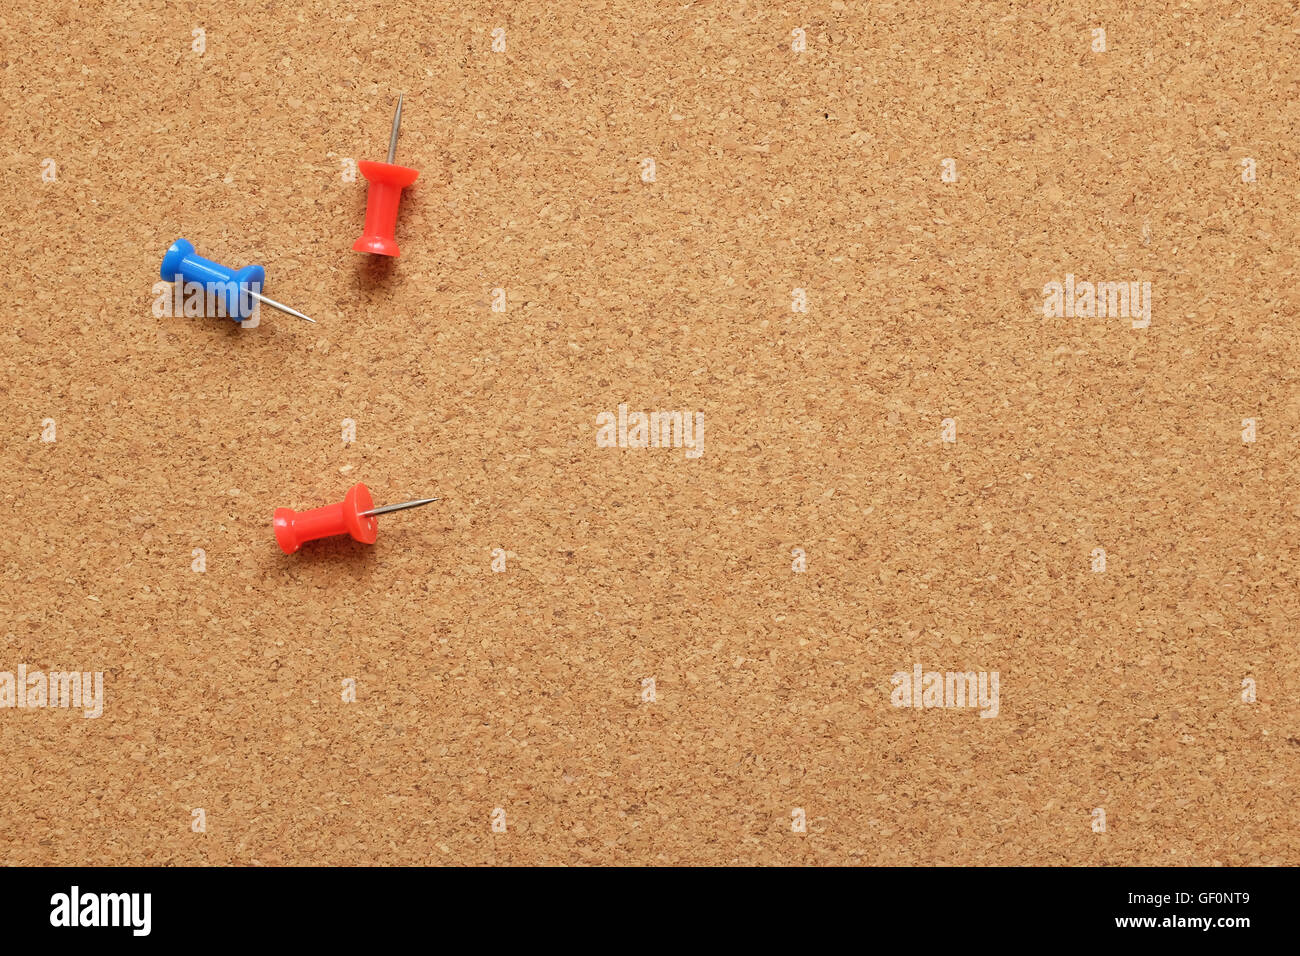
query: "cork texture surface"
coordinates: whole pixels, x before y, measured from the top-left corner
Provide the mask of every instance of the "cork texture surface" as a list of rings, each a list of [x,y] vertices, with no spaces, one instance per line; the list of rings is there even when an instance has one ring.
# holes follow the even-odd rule
[[[91,5],[23,0],[0,9],[4,326],[1,330],[0,831],[6,864],[1299,864],[1297,585],[1300,285],[1300,20],[1290,2],[828,3],[191,3]],[[174,312],[156,286],[163,251],[180,235],[221,264],[266,266],[265,293],[314,317],[316,326],[267,310],[255,328]],[[439,503],[382,518],[374,547],[337,537],[281,554],[270,514],[337,502],[358,481],[381,503],[438,495]],[[422,171],[401,202],[397,260],[354,253],[368,194],[355,162],[384,159],[397,92],[406,98],[396,161]],[[71,706],[50,672],[86,674],[81,707]]]

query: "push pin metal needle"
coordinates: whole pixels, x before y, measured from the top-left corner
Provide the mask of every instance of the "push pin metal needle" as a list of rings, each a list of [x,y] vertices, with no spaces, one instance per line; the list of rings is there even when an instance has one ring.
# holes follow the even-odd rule
[[[404,93],[399,95],[393,120],[386,163],[363,161],[358,164],[358,168],[370,183],[363,234],[351,247],[356,251],[396,257],[401,254],[394,233],[402,190],[413,183],[419,175],[419,171],[394,164],[396,148],[400,126]]]
[[[362,516],[376,516],[395,512],[420,506],[440,500],[439,498],[427,498],[425,499],[418,499],[406,502],[379,507],[363,512]]]
[[[215,296],[225,315],[240,324],[251,317],[255,308],[254,299],[278,310],[314,323],[314,319],[263,295],[259,292],[265,277],[265,268],[259,265],[250,265],[238,270],[232,269],[198,255],[192,243],[182,238],[175,241],[166,252],[160,268],[161,279],[180,284],[183,288],[196,283],[205,293]]]
[[[387,164],[392,165],[394,161],[400,126],[404,93],[399,92],[399,97],[395,111],[390,136],[390,143],[386,160]]]
[[[377,516],[427,504],[441,499],[427,498],[379,507],[375,507],[368,488],[361,482],[350,488],[341,503],[301,512],[286,508],[276,509],[273,516],[273,526],[277,543],[286,554],[295,553],[305,542],[325,537],[346,534],[365,544],[373,544],[377,538]]]
[[[259,301],[276,309],[284,313],[289,314],[315,324],[315,320],[308,316],[294,309],[258,293],[248,290],[248,294],[252,296]]]

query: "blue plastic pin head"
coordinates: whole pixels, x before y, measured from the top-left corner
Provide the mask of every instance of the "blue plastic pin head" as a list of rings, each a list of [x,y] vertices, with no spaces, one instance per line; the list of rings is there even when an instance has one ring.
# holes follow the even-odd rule
[[[163,279],[184,284],[183,292],[190,294],[190,284],[197,284],[210,301],[215,301],[226,317],[241,323],[251,317],[258,303],[251,293],[260,293],[265,276],[265,269],[259,265],[250,265],[238,270],[233,270],[196,254],[194,245],[183,238],[175,241],[166,252],[159,272]]]
[[[205,302],[215,302],[220,314],[240,323],[252,317],[259,302],[311,322],[312,318],[260,294],[266,271],[259,265],[250,265],[238,270],[233,270],[198,255],[192,243],[182,238],[175,241],[168,249],[162,261],[160,274],[163,279],[183,284],[182,293],[190,295],[195,284],[205,297]]]

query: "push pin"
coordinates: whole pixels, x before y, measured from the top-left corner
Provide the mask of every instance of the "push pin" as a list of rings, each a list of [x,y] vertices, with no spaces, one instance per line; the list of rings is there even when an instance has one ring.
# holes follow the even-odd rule
[[[401,118],[403,95],[399,94],[391,131],[386,163],[361,161],[357,167],[370,183],[363,234],[353,245],[353,251],[397,257],[401,254],[394,233],[402,191],[417,179],[419,171],[394,164],[395,154]]]
[[[439,500],[435,498],[420,499],[376,508],[366,484],[358,483],[349,490],[341,503],[301,512],[286,508],[276,509],[272,520],[277,543],[286,554],[295,553],[305,542],[325,537],[347,534],[356,540],[366,544],[373,544],[377,538],[377,516],[423,505]]]
[[[183,287],[193,282],[216,296],[226,315],[239,324],[251,317],[256,307],[255,302],[260,302],[286,313],[314,323],[315,319],[260,294],[265,275],[265,269],[259,265],[249,265],[237,271],[197,255],[193,244],[183,238],[175,241],[166,252],[159,271],[162,279],[179,283]]]

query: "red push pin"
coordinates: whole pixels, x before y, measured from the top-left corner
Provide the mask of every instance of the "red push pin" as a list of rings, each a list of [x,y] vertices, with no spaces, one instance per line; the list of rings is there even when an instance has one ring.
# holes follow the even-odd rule
[[[357,166],[370,183],[363,235],[352,246],[355,251],[398,257],[400,253],[394,232],[402,190],[417,179],[419,171],[394,164],[395,153],[402,110],[402,93],[399,98],[394,117],[386,163],[362,161]]]
[[[373,544],[378,536],[376,516],[423,505],[440,499],[436,498],[421,499],[375,508],[368,487],[359,482],[349,490],[341,503],[301,512],[286,508],[276,509],[272,520],[277,543],[286,554],[296,553],[304,542],[325,537],[346,534],[365,544]]]

